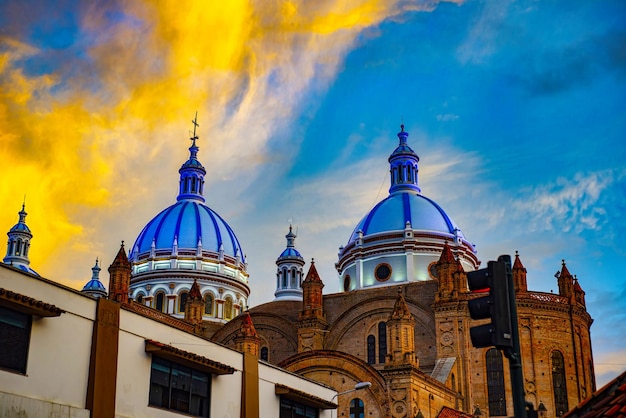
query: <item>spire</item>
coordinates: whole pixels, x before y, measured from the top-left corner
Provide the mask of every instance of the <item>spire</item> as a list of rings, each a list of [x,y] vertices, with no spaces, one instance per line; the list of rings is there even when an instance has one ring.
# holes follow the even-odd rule
[[[403,288],[399,287],[398,294],[394,306],[393,311],[387,322],[387,332],[389,339],[390,345],[386,361],[385,367],[404,366],[409,364],[418,368],[419,364],[415,354],[415,341],[414,337],[415,319],[411,313],[403,295]]]
[[[18,211],[19,221],[7,232],[8,238],[8,243],[6,255],[3,260],[4,263],[15,267],[32,274],[39,275],[29,266],[30,262],[28,255],[30,246],[30,241],[33,236],[25,221],[27,214],[25,210],[25,204],[24,202],[19,213]]]
[[[193,283],[188,294],[188,298],[185,304],[184,317],[185,320],[199,327],[202,323],[204,310],[204,301],[200,289],[196,279],[195,278]]]
[[[199,286],[197,282],[197,279],[194,279],[194,281],[189,292],[188,296],[189,300],[198,300],[196,299],[202,300],[202,294],[201,294]]]
[[[189,199],[192,200],[206,201],[203,195],[204,179],[206,173],[205,169],[197,158],[199,148],[196,143],[197,137],[196,128],[200,126],[197,122],[197,111],[196,116],[192,122],[194,127],[193,133],[190,139],[193,142],[189,148],[190,155],[188,160],[183,164],[179,170],[180,175],[179,190],[177,201]]]
[[[105,287],[99,279],[99,276],[101,269],[98,258],[96,258],[96,262],[92,270],[92,276],[91,280],[87,282],[81,291],[83,293],[88,294],[96,298],[101,297],[107,297],[107,292]]]
[[[562,260],[562,270],[556,274],[559,290],[559,295],[564,296],[570,298],[573,296],[573,277],[567,268],[565,261],[566,260]]]
[[[455,263],[455,258],[449,245],[448,246],[448,242],[446,239],[439,261],[439,263],[448,263],[450,264]]]
[[[258,357],[260,346],[260,339],[253,324],[251,317],[247,310],[243,315],[241,325],[239,331],[234,339],[235,345],[238,351],[250,354]]]
[[[302,309],[299,314],[298,322],[297,326],[298,330],[298,352],[313,350],[320,350],[324,348],[325,333],[327,332],[328,325],[324,311],[324,299],[322,291],[324,286],[315,267],[314,261],[312,258],[310,267],[302,286],[303,295],[302,298]]]
[[[526,274],[527,272],[521,261],[519,257],[518,250],[515,253],[515,258],[512,269],[513,280],[516,293],[523,292],[527,292],[527,281]]]
[[[445,300],[458,295],[454,293],[455,287],[455,275],[458,271],[458,263],[460,263],[455,257],[446,239],[439,259],[436,263],[435,267],[438,283],[437,301]]]
[[[574,277],[574,286],[573,284],[574,297],[577,302],[583,306],[586,306],[585,299],[585,293],[580,285],[576,275]]]
[[[402,288],[398,288],[398,295],[396,301],[394,305],[393,311],[389,319],[411,319],[412,315],[404,298],[402,292]]]
[[[304,283],[322,283],[322,282],[316,269],[314,259],[311,260],[311,265],[304,281]]]
[[[128,302],[130,284],[131,268],[131,264],[126,254],[124,247],[124,241],[122,241],[120,248],[113,262],[108,269],[110,275],[109,284],[109,299],[124,303]]]
[[[323,296],[322,291],[324,284],[320,278],[315,266],[314,260],[312,259],[310,268],[302,285],[303,295],[303,309],[300,314],[300,320],[313,318],[322,319],[326,317],[323,311]]]
[[[391,186],[388,193],[393,193],[402,191],[420,193],[421,191],[418,185],[418,168],[419,156],[408,146],[407,139],[409,134],[404,130],[404,126],[402,123],[401,130],[397,135],[399,139],[399,145],[390,156],[388,160],[390,165]]]

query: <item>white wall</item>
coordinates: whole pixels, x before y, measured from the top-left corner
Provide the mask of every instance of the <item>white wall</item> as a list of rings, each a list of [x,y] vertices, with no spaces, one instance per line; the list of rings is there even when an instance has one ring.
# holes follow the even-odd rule
[[[21,273],[0,264],[0,287],[56,306],[66,311],[60,317],[34,318],[31,335],[26,375],[0,370],[0,416],[48,416],[89,417],[85,407],[96,300],[69,288]],[[145,340],[150,339],[208,358],[234,368],[234,374],[214,376],[211,389],[211,417],[240,418],[243,354],[167,325],[122,309],[120,315],[119,349],[117,369],[116,417],[180,417],[180,414],[148,406],[151,365],[151,355],[145,352]],[[279,396],[275,395],[275,384],[279,383],[329,401],[336,394],[332,389],[270,365],[259,363],[259,390],[261,418],[279,415]],[[330,411],[320,411],[320,418],[330,418]]]

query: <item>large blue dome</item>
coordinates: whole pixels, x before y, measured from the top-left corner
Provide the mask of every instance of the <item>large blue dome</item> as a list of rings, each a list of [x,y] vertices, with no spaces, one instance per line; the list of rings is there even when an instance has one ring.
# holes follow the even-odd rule
[[[240,257],[241,261],[245,263],[244,254],[238,240],[230,226],[218,214],[198,200],[181,200],[167,208],[154,217],[144,228],[139,235],[132,250],[131,259],[139,254],[151,251],[153,241],[156,251],[166,249],[171,251],[175,239],[179,250],[188,249],[196,250],[200,240],[203,249],[217,253],[222,249],[227,256]]]
[[[352,234],[348,243],[354,242],[358,237],[360,230],[365,236],[388,231],[397,231],[404,230],[408,221],[414,231],[432,231],[453,234],[463,237],[457,226],[436,202],[414,191],[395,192],[377,204],[357,225]]]

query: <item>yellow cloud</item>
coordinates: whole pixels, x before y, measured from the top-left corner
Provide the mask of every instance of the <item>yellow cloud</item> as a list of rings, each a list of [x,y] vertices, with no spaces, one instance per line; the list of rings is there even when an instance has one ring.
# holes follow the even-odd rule
[[[96,254],[106,263],[107,254],[114,255],[120,239],[132,239],[139,231],[133,231],[175,196],[176,171],[186,156],[185,142],[193,113],[198,109],[203,160],[213,174],[208,182],[238,174],[242,191],[254,178],[256,166],[267,162],[265,147],[271,137],[287,128],[311,91],[323,91],[331,83],[359,32],[413,7],[392,1],[260,1],[242,0],[181,3],[181,1],[126,1],[113,15],[102,5],[87,8],[79,23],[79,36],[73,46],[79,54],[38,75],[28,74],[28,62],[45,58],[45,47],[30,45],[16,36],[0,38],[0,231],[7,231],[16,221],[24,194],[27,198],[27,221],[35,236],[30,254],[32,266],[46,276],[73,284],[88,279]],[[246,163],[234,170],[232,164],[235,158]]]

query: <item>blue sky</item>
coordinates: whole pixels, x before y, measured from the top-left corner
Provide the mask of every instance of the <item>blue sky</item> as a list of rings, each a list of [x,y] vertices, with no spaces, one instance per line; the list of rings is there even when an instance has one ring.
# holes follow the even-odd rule
[[[482,262],[519,251],[532,290],[559,291],[554,276],[563,258],[586,292],[599,385],[626,368],[626,280],[620,272],[626,257],[620,238],[626,234],[626,116],[626,3],[619,1],[494,1],[440,2],[318,2],[315,8],[305,2],[234,3],[180,11],[174,1],[157,6],[137,1],[96,5],[67,1],[51,7],[39,2],[0,2],[0,144],[3,225],[10,229],[26,193],[29,224],[34,233],[32,266],[47,277],[80,288],[89,278],[96,255],[108,265],[122,239],[132,243],[146,222],[176,198],[179,165],[186,159],[191,118],[198,109],[200,158],[207,169],[207,204],[223,216],[235,231],[248,257],[253,305],[273,299],[276,257],[282,252],[290,219],[298,231],[297,246],[308,261],[313,256],[328,293],[339,290],[334,267],[339,246],[346,243],[356,223],[388,193],[387,156],[395,148],[400,123],[405,123],[411,147],[420,155],[420,184],[423,194],[437,201],[475,245]]]

